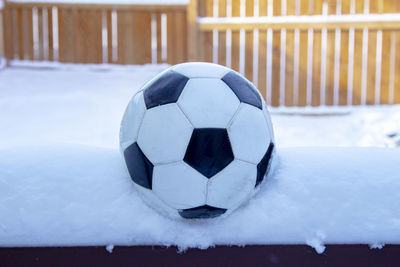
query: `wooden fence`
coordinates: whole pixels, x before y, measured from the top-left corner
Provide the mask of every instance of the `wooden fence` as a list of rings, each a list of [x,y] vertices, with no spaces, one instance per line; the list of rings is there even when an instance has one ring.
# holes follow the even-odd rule
[[[269,104],[291,106],[346,105],[385,104],[400,103],[400,0],[200,0],[190,0],[188,5],[103,5],[7,2],[3,11],[4,41],[4,52],[7,59],[43,60],[80,63],[109,63],[126,64],[165,63],[174,64],[187,61],[208,61],[228,66],[242,73],[260,89]],[[0,35],[0,54],[2,48]]]
[[[166,62],[170,64],[186,61],[186,31],[186,6],[182,5],[120,5],[33,3],[6,2],[4,14],[5,55],[7,59],[39,60],[78,63],[103,63],[134,64],[157,63]],[[163,32],[168,31],[168,36],[164,36]],[[162,20],[167,28],[163,29]]]

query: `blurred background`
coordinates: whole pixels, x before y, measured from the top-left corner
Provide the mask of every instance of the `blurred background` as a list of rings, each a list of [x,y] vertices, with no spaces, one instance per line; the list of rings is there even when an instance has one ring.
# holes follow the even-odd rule
[[[118,148],[119,123],[126,105],[131,97],[145,82],[170,65],[188,61],[207,61],[227,66],[243,74],[258,87],[270,108],[278,146],[367,146],[400,147],[400,24],[400,0],[143,0],[33,0],[0,1],[0,147],[44,143],[73,143]]]

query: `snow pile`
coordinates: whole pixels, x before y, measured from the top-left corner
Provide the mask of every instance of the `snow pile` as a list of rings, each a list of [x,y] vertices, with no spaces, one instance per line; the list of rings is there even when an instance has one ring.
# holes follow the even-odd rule
[[[259,192],[251,201],[227,217],[201,221],[173,221],[163,217],[145,205],[138,196],[128,175],[125,170],[119,153],[116,149],[96,148],[84,146],[70,145],[53,147],[18,147],[0,150],[0,246],[26,246],[119,245],[176,245],[181,248],[194,247],[206,248],[216,244],[234,245],[257,244],[309,244],[322,253],[325,243],[364,243],[372,245],[389,243],[400,244],[400,178],[398,170],[400,163],[400,149],[360,148],[290,148],[277,150],[279,163],[272,178],[263,183]]]
[[[343,107],[301,108],[272,108],[271,110],[273,123],[277,142],[281,146],[287,147],[328,146],[339,146],[343,147],[358,146],[393,147],[400,147],[400,105],[389,106],[381,105],[383,106]]]

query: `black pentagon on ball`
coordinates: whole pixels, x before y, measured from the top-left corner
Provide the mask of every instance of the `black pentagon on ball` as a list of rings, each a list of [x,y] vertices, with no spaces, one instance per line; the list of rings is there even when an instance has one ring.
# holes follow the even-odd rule
[[[274,144],[271,142],[265,154],[257,166],[257,177],[255,187],[259,185],[263,180],[269,167],[272,154],[274,148]]]
[[[257,90],[253,85],[238,74],[234,71],[230,71],[222,77],[222,81],[226,83],[231,89],[233,91],[240,101],[251,105],[256,107],[260,109],[262,109],[262,103],[261,98],[257,91]]]
[[[227,130],[222,128],[198,128],[194,129],[183,160],[192,167],[208,178],[210,178],[222,170],[234,160],[234,156],[228,135]]]
[[[179,212],[180,216],[186,219],[201,219],[212,218],[217,217],[225,213],[227,209],[219,208],[211,206],[205,205],[203,206],[181,210],[177,211]]]
[[[183,75],[176,72],[170,70],[162,75],[162,76],[152,83],[149,87],[144,90],[144,99],[147,109],[162,105],[176,102],[181,94],[189,78]]]
[[[136,142],[125,149],[124,154],[125,161],[131,178],[135,183],[139,185],[148,189],[152,189],[152,180],[153,170],[154,166],[144,154]]]

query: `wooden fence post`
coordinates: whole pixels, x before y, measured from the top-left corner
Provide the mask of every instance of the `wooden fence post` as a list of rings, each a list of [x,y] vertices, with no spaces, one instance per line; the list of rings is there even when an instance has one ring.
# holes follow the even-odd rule
[[[2,0],[0,0],[0,63],[3,57],[5,60],[4,38],[4,33],[3,16],[5,2]]]
[[[188,38],[187,42],[188,50],[188,61],[198,61],[200,60],[199,51],[199,44],[200,38],[199,34],[200,34],[198,27],[197,21],[198,11],[198,1],[196,0],[190,0],[188,5],[187,6],[187,27],[188,35],[187,33]]]

